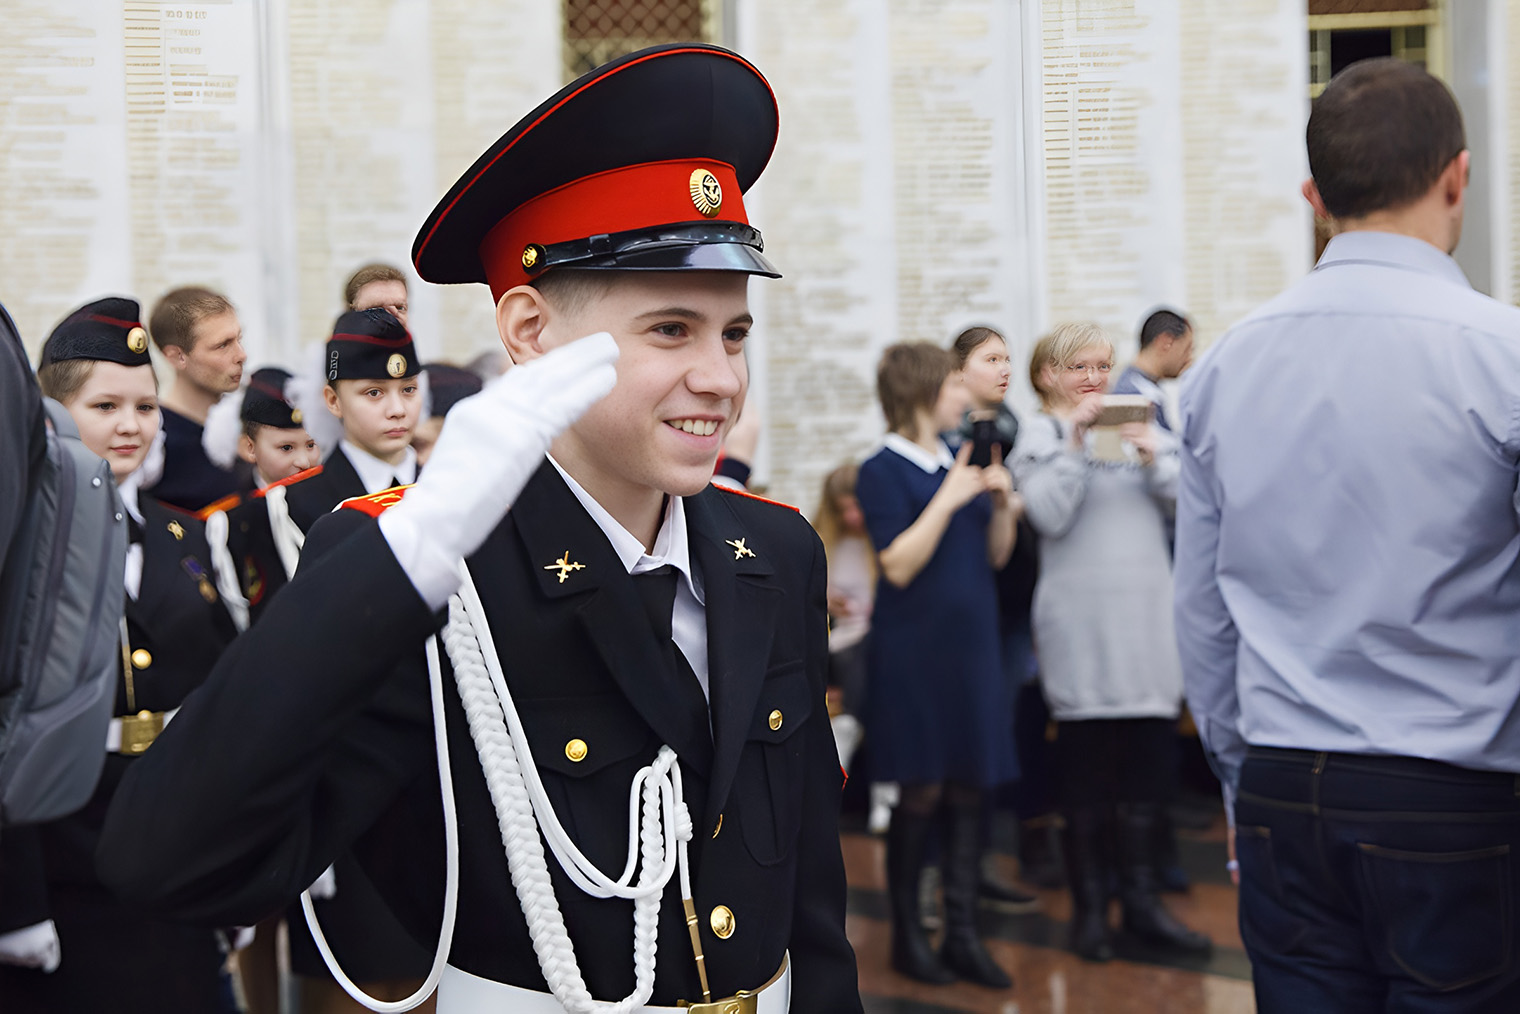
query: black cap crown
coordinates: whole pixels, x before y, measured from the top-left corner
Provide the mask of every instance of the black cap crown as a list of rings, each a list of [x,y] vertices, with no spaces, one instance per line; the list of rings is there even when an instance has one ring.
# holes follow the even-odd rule
[[[265,367],[254,372],[251,377],[240,408],[240,419],[246,423],[254,423],[282,429],[292,429],[303,426],[303,413],[292,406],[286,394],[286,387],[292,376],[290,372],[278,367]]]
[[[411,336],[399,320],[386,310],[379,307],[345,313],[338,318],[331,337],[327,343],[325,375],[328,382],[346,379],[395,379],[416,376],[421,368]]]
[[[88,303],[72,312],[55,327],[43,347],[41,366],[69,360],[84,360],[112,362],[128,366],[152,365],[148,350],[148,336],[140,321],[140,306],[136,300],[120,297],[109,297]]]
[[[469,370],[443,363],[436,363],[425,366],[431,403],[430,416],[442,418],[460,401],[481,391],[484,383],[480,376]]]

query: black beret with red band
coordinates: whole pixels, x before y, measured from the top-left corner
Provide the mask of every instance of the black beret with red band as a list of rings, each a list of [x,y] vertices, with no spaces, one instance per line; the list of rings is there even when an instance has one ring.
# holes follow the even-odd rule
[[[555,267],[630,270],[726,270],[780,277],[763,255],[762,235],[748,223],[742,198],[768,162],[777,138],[778,116],[774,95],[759,71],[741,57],[720,47],[684,42],[645,49],[609,63],[572,82],[511,127],[449,190],[423,225],[413,246],[413,262],[422,278],[437,283],[488,282],[496,296]]]
[[[88,303],[72,312],[53,329],[42,350],[40,365],[45,366],[58,362],[72,360],[106,361],[128,366],[150,365],[147,333],[140,321],[140,307],[136,300],[123,297],[108,297]]]
[[[415,376],[422,370],[412,338],[400,321],[385,309],[376,307],[363,310],[346,312],[338,318],[331,336],[326,345],[326,378],[329,383],[343,379],[396,379]]]

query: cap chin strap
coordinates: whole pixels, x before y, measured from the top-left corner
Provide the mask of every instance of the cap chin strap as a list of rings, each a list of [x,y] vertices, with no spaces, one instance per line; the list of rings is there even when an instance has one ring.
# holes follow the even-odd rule
[[[623,873],[615,880],[604,874],[578,849],[558,819],[545,790],[509,690],[480,599],[466,565],[461,561],[462,588],[449,602],[449,620],[442,637],[497,816],[508,865],[541,970],[553,996],[570,1014],[627,1014],[645,1005],[653,993],[660,903],[666,886],[679,868],[683,897],[691,897],[687,845],[693,834],[675,751],[662,745],[654,761],[637,772],[630,787],[628,856]],[[548,871],[543,842],[575,885],[593,897],[633,900],[635,990],[615,1003],[593,999],[583,980]],[[408,999],[388,1004],[367,996],[341,972],[317,924],[309,893],[302,894],[302,907],[323,960],[349,995],[375,1012],[410,1011],[431,994],[443,972],[452,941],[458,889],[457,821],[444,725],[441,669],[436,637],[429,640],[427,649],[446,833],[445,913],[433,966],[422,987]]]

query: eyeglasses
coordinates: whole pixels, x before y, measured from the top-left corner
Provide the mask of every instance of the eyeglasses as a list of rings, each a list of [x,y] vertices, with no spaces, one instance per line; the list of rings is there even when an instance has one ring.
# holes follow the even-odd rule
[[[1065,371],[1073,375],[1080,374],[1089,374],[1096,373],[1100,376],[1106,376],[1111,372],[1112,364],[1106,363],[1094,365],[1078,364],[1072,364],[1065,367]]]

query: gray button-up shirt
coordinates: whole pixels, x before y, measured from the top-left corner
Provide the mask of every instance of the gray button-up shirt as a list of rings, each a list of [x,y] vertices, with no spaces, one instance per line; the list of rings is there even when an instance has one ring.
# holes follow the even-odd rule
[[[1520,531],[1517,462],[1520,457],[1520,311],[1474,292],[1453,260],[1422,240],[1360,230],[1333,238],[1314,272],[1227,332],[1188,374],[1182,392],[1182,454],[1175,569],[1176,625],[1189,705],[1231,798],[1246,744],[1428,758],[1476,769],[1520,772]]]

